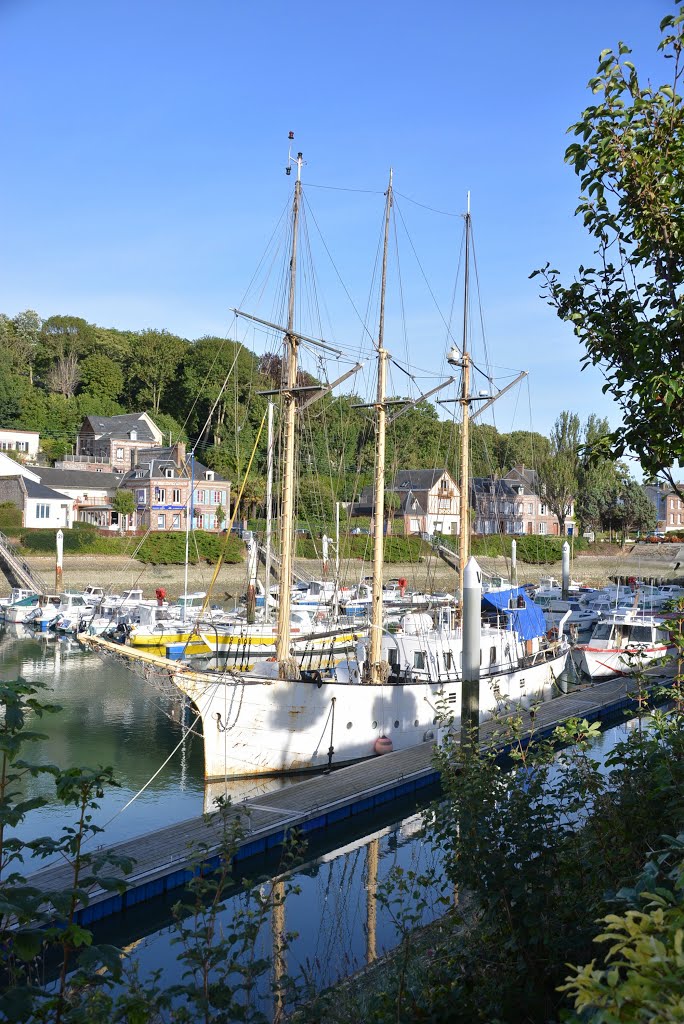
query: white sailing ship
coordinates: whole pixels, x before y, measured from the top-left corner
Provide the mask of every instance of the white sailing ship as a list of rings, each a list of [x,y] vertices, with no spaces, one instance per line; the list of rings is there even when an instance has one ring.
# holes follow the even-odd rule
[[[386,382],[387,351],[384,346],[384,314],[388,243],[393,196],[391,175],[386,195],[379,323],[376,347],[378,373],[376,401],[375,530],[369,637],[358,641],[355,652],[327,670],[299,668],[291,628],[291,603],[298,348],[304,337],[294,330],[295,283],[302,160],[301,152],[295,159],[297,174],[294,190],[288,316],[285,337],[283,404],[283,472],[280,527],[281,561],[275,659],[249,672],[208,672],[124,647],[116,651],[126,660],[135,661],[144,676],[173,685],[194,703],[203,725],[206,779],[301,771],[341,764],[434,741],[442,729],[459,727],[466,665],[479,664],[479,715],[484,718],[498,709],[538,699],[565,669],[569,647],[561,625],[558,638],[548,639],[542,613],[521,590],[501,588],[485,595],[490,616],[480,629],[477,647],[463,625],[448,606],[436,610],[435,616],[409,610],[390,633],[383,622],[383,533],[385,473]],[[469,532],[468,418],[470,401],[470,363],[467,350],[468,258],[470,212],[466,216],[466,244],[463,348],[449,359],[461,371],[462,449],[460,566],[467,565]],[[461,609],[465,575],[476,597],[478,621],[482,580],[473,559],[461,579]],[[92,646],[113,647],[87,637]]]

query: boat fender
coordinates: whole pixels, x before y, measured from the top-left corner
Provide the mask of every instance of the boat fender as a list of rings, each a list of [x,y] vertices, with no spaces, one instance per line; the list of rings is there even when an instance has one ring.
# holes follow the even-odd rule
[[[376,739],[374,745],[374,749],[376,754],[380,755],[391,752],[393,749],[393,745],[392,741],[389,737],[381,736]]]

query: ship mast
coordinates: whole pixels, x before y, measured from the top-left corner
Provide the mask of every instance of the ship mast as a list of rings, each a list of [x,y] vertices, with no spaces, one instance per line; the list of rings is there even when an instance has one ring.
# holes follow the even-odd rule
[[[289,678],[293,673],[290,651],[290,623],[294,512],[296,393],[299,339],[295,332],[295,302],[297,251],[301,189],[301,172],[303,157],[301,151],[292,160],[297,166],[297,179],[295,183],[292,213],[292,242],[289,281],[288,315],[285,337],[285,357],[283,399],[283,467],[280,534],[281,567],[280,576],[276,651],[280,678]]]
[[[463,580],[465,567],[469,556],[470,542],[469,446],[470,360],[468,352],[469,274],[470,234],[471,230],[470,195],[468,191],[467,210],[465,217],[465,249],[464,294],[461,365],[462,369],[462,385],[459,403],[462,409],[460,475],[460,493],[459,574],[459,606],[462,615],[463,603]]]
[[[384,528],[385,446],[386,424],[386,392],[387,352],[384,347],[384,322],[390,216],[392,204],[392,170],[390,170],[388,189],[386,195],[378,336],[377,347],[378,373],[376,407],[376,449],[374,495],[374,550],[369,659],[369,680],[371,684],[383,684],[381,665],[381,652],[383,609],[382,596],[383,582]]]

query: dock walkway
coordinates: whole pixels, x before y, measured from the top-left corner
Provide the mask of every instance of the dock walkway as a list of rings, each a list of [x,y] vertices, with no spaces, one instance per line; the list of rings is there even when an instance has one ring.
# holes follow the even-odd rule
[[[439,774],[433,762],[434,743],[428,742],[409,749],[390,753],[327,773],[311,776],[284,789],[250,799],[228,809],[224,820],[228,825],[239,818],[245,833],[233,858],[238,862],[281,846],[294,828],[304,835],[324,829],[337,822],[415,792],[439,781]],[[135,860],[134,870],[124,878],[125,892],[114,893],[97,888],[90,892],[88,904],[79,911],[79,923],[88,924],[187,884],[192,875],[191,863],[200,843],[207,852],[204,863],[216,867],[224,824],[218,814],[209,818],[193,818],[108,847],[109,852]],[[537,738],[550,735],[559,724],[571,718],[602,719],[633,705],[637,686],[633,679],[621,678],[583,687],[539,705],[532,720],[529,712],[522,712],[524,735]],[[62,890],[71,884],[70,867],[60,862],[29,875],[28,883],[48,893]],[[489,721],[481,727],[481,744],[506,749],[497,734],[501,724]]]

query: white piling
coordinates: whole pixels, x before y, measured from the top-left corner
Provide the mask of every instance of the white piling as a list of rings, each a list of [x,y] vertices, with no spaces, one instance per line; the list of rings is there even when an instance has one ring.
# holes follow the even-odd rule
[[[461,717],[461,746],[476,749],[479,744],[479,704],[481,627],[482,574],[477,562],[472,555],[467,562],[463,576],[463,606],[462,627],[463,631]]]
[[[570,545],[566,540],[562,546],[562,599],[567,601],[570,585]]]
[[[55,580],[55,588],[57,592],[60,592],[62,588],[63,562],[63,531],[59,528],[56,533],[56,557]]]

